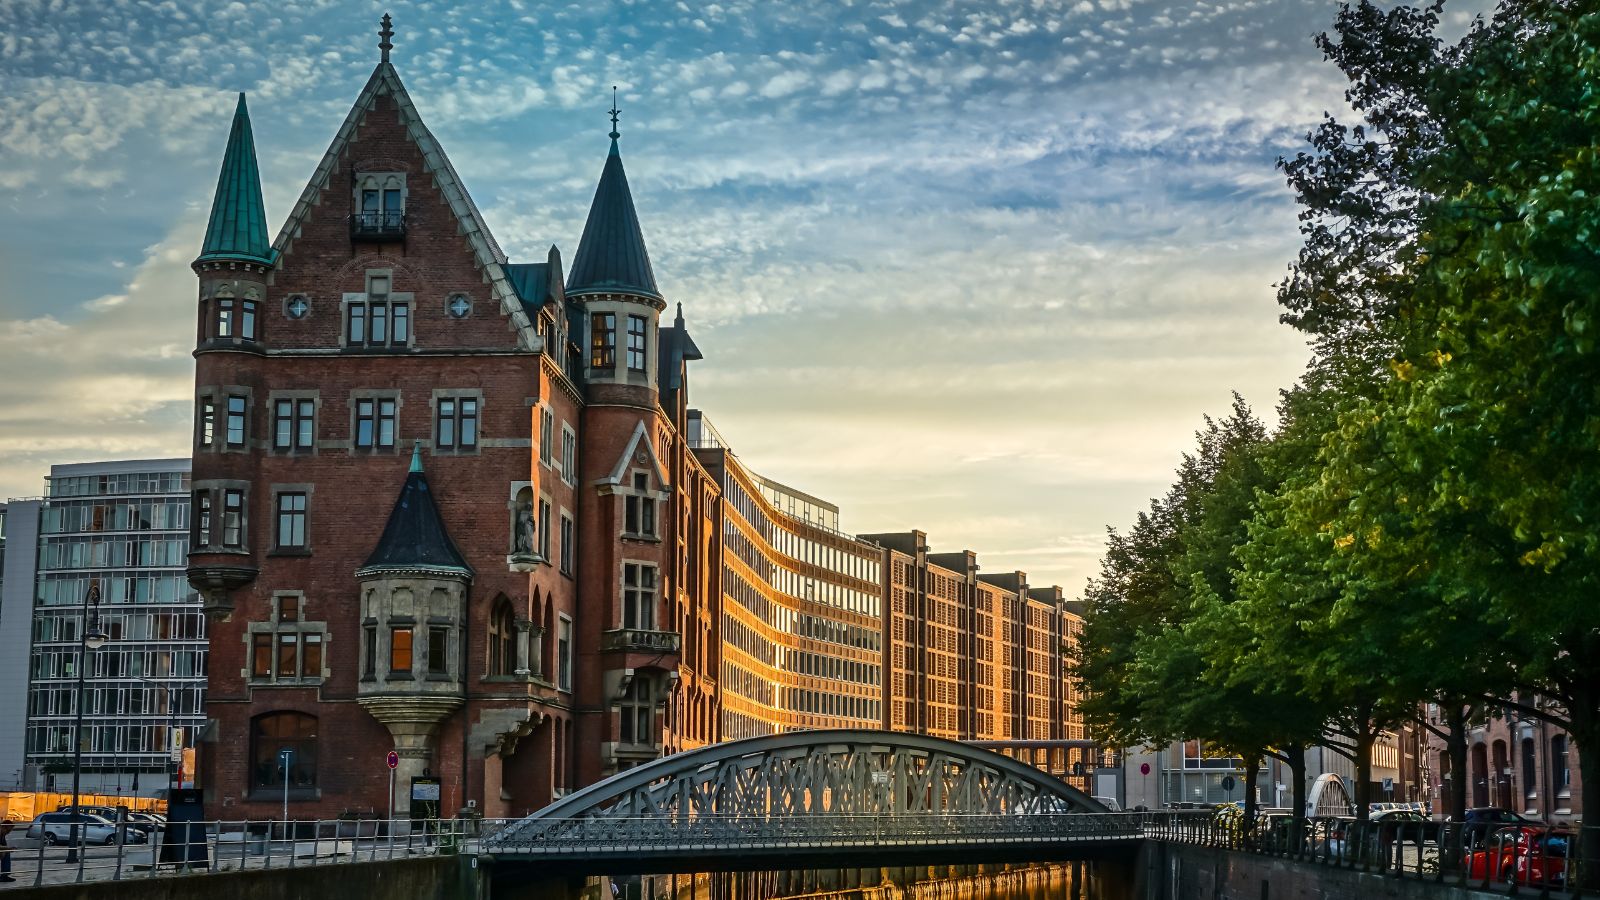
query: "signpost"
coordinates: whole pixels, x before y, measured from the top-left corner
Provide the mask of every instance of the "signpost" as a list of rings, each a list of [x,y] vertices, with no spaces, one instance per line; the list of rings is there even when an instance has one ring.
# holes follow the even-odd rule
[[[288,796],[290,779],[290,766],[295,752],[290,748],[286,747],[279,750],[278,757],[281,768],[283,780],[283,792],[282,797],[283,819],[286,829],[288,820],[287,811]]]
[[[1144,800],[1146,805],[1153,802],[1150,794],[1149,783],[1149,776],[1152,768],[1148,762],[1143,762],[1140,767],[1140,771],[1145,780],[1144,791]]]
[[[1232,795],[1231,794],[1236,784],[1235,779],[1230,775],[1222,777],[1221,785],[1225,793]]]
[[[393,829],[394,813],[394,802],[396,771],[399,760],[398,751],[390,750],[386,756],[386,763],[389,770],[389,800],[388,811],[389,828]]]

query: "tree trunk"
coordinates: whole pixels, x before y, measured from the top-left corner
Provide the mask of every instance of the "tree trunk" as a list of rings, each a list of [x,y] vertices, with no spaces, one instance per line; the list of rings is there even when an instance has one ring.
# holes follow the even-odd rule
[[[1286,748],[1285,753],[1288,758],[1291,772],[1293,814],[1291,820],[1291,840],[1296,853],[1304,848],[1305,823],[1307,814],[1308,788],[1306,781],[1306,747],[1302,744],[1296,744]]]
[[[1364,823],[1369,819],[1370,803],[1371,752],[1374,741],[1376,729],[1371,718],[1362,718],[1357,720],[1356,729],[1355,768],[1354,815],[1357,822]]]
[[[1258,804],[1258,777],[1262,759],[1261,754],[1257,753],[1245,757],[1243,761],[1245,765],[1245,801],[1243,821],[1243,834],[1247,846],[1253,846]]]
[[[1446,813],[1448,824],[1442,826],[1441,847],[1459,848],[1465,823],[1468,785],[1467,761],[1468,755],[1468,707],[1458,703],[1452,703],[1446,709],[1448,731],[1446,742],[1451,771]],[[1440,852],[1441,865],[1448,870],[1459,868],[1462,862],[1461,852]]]
[[[1582,827],[1579,831],[1577,859],[1577,887],[1587,892],[1600,888],[1600,829],[1590,824],[1591,810],[1600,810],[1600,712],[1595,703],[1576,704],[1569,711],[1571,726],[1569,734],[1578,750],[1580,771],[1583,782],[1581,791],[1584,814]]]

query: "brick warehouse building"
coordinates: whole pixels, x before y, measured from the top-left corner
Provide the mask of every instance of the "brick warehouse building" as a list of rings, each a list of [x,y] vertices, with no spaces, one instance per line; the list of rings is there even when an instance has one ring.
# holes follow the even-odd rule
[[[623,167],[616,128],[570,271],[554,246],[541,262],[508,261],[392,67],[387,16],[377,65],[274,241],[268,239],[250,120],[241,94],[199,258],[190,581],[203,594],[210,630],[208,728],[199,769],[211,816],[274,818],[285,795],[296,819],[408,808],[412,778],[438,778],[444,815],[472,803],[488,816],[523,814],[572,789],[669,752],[788,728],[881,726],[972,739],[1073,737],[1060,651],[1077,627],[1056,589],[1029,589],[1024,575],[978,576],[973,554],[929,555],[922,535],[854,539],[792,512],[799,493],[759,478],[702,436],[703,417],[688,407],[688,363],[702,358],[678,311],[668,325]],[[964,560],[941,595],[921,587],[957,555]],[[384,756],[392,747],[401,757],[392,799]]]

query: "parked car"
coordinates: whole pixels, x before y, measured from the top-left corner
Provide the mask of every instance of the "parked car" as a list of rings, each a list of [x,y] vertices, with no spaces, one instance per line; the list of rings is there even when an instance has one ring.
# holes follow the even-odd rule
[[[1426,842],[1434,842],[1438,840],[1440,823],[1434,822],[1419,812],[1409,809],[1397,808],[1373,814],[1370,820],[1378,830],[1378,840],[1383,844],[1388,844],[1398,840],[1420,846]]]
[[[128,810],[120,812],[127,827],[148,833],[157,829],[164,820],[157,816],[153,818],[151,814]],[[91,815],[98,816],[114,823],[118,820],[120,810],[116,807],[97,805],[84,805],[76,810]],[[57,812],[69,813],[75,810],[73,806],[60,807]]]
[[[47,845],[70,842],[73,838],[73,827],[75,823],[79,831],[79,839],[82,843],[112,845],[117,842],[118,829],[115,823],[101,816],[87,813],[77,813],[57,811],[38,815],[26,831],[26,837],[41,840]],[[129,843],[146,843],[148,836],[141,830],[124,826],[124,842]]]
[[[1535,886],[1559,886],[1564,884],[1567,862],[1573,834],[1562,830],[1519,825],[1500,828],[1480,847],[1467,850],[1463,860],[1469,880],[1489,880]]]
[[[1478,807],[1466,809],[1463,821],[1461,837],[1457,838],[1463,845],[1474,849],[1482,847],[1489,837],[1507,826],[1519,826],[1540,827],[1542,823],[1509,810],[1496,807]],[[1455,820],[1448,816],[1445,821],[1448,828]]]

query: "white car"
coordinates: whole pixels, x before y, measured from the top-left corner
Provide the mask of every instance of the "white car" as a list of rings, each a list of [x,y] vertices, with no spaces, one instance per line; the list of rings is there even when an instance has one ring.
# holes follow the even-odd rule
[[[73,840],[74,818],[79,831],[78,840],[86,844],[114,845],[117,841],[117,826],[111,821],[101,816],[85,813],[54,812],[40,814],[29,826],[25,834],[28,838],[41,839],[47,845],[66,844]],[[149,838],[140,829],[124,827],[124,843],[143,843]]]

